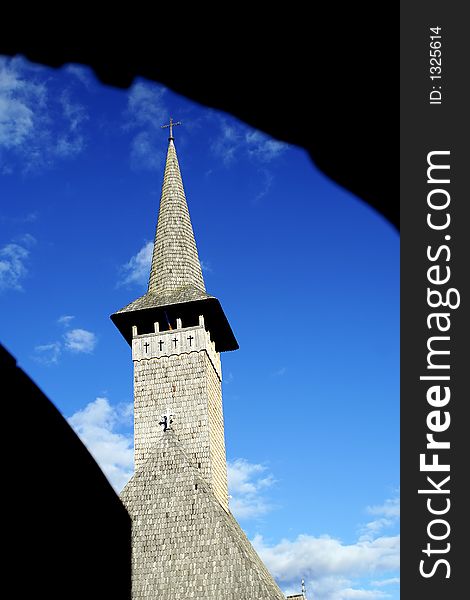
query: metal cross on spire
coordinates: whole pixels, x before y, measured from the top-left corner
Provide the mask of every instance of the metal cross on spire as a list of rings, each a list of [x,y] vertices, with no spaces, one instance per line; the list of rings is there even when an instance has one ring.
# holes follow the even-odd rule
[[[177,122],[173,122],[173,120],[171,116],[170,115],[170,120],[169,124],[162,125],[161,128],[169,128],[169,140],[174,140],[173,133],[173,126],[181,125],[183,123],[179,121]]]

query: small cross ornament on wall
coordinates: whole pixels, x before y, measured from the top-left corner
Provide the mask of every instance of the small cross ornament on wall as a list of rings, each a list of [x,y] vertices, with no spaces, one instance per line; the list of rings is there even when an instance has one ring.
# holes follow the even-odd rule
[[[161,416],[161,420],[162,419],[159,423],[159,425],[163,426],[163,432],[167,431],[170,427],[173,421],[172,416],[173,418],[173,415],[167,412]]]

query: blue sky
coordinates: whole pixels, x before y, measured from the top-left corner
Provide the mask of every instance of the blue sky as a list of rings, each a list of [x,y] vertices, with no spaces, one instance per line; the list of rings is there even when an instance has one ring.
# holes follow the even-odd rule
[[[71,423],[119,492],[132,472],[132,364],[129,347],[109,320],[109,315],[146,291],[151,243],[155,232],[168,132],[159,127],[172,116],[184,123],[173,132],[207,290],[220,299],[241,349],[222,355],[225,428],[232,510],[285,593],[297,592],[304,577],[309,600],[398,599],[399,545],[399,237],[392,227],[369,207],[318,172],[303,150],[274,140],[227,115],[198,105],[156,84],[138,79],[128,91],[99,85],[90,69],[71,64],[55,71],[18,58],[0,58],[0,270],[1,341]]]

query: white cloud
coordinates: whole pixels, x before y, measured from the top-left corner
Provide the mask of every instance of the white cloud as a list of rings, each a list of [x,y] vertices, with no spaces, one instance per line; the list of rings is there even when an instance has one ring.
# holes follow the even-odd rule
[[[50,365],[57,364],[64,351],[74,354],[78,354],[82,353],[89,354],[93,352],[97,342],[97,337],[95,333],[81,328],[77,328],[65,331],[61,339],[47,344],[39,345],[34,348],[35,354],[33,358],[38,362],[45,365]],[[63,315],[57,319],[57,323],[63,327],[68,328],[75,317],[71,315]]]
[[[27,80],[22,77],[22,63],[16,59],[7,59],[0,57],[0,147],[9,149],[21,147],[32,135],[37,121],[37,114],[35,108],[44,107],[46,92],[44,85]]]
[[[366,589],[359,587],[352,588],[349,580],[341,578],[333,578],[325,577],[320,581],[316,581],[308,586],[306,590],[307,597],[316,600],[379,600],[385,598],[391,598],[388,594],[380,590],[374,589]],[[295,584],[285,588],[286,595],[289,594],[299,593],[300,586]]]
[[[66,327],[70,326],[71,321],[75,319],[75,317],[71,315],[64,315],[60,317],[59,317],[57,321],[57,323]]]
[[[36,243],[36,239],[31,234],[27,233],[20,235],[14,240],[16,241],[24,246],[29,247],[33,247]]]
[[[162,134],[161,125],[166,122],[168,113],[163,100],[166,89],[155,84],[136,82],[129,91],[124,129],[136,131],[132,139],[130,155],[132,167],[137,170],[143,169],[157,171],[161,169],[164,157],[162,148]]]
[[[24,240],[27,242],[22,245],[15,243],[11,243],[7,244],[0,249],[0,291],[10,289],[19,291],[23,290],[22,283],[28,272],[27,263],[30,253],[30,251],[24,246],[31,245],[31,240]],[[34,240],[32,236],[29,237]]]
[[[351,588],[346,587],[341,589],[338,591],[334,591],[330,596],[331,600],[377,600],[381,598],[387,598],[390,596],[382,591],[376,590],[367,590],[363,589]]]
[[[96,345],[97,339],[94,333],[86,330],[77,328],[66,332],[64,335],[65,345],[65,349],[71,352],[78,353],[92,353]]]
[[[243,136],[239,127],[229,124],[226,120],[221,118],[220,126],[221,132],[219,136],[215,138],[211,146],[214,153],[227,165],[233,163],[243,146]]]
[[[247,145],[248,154],[264,163],[270,162],[279,157],[287,148],[287,144],[271,138],[258,130],[251,130],[245,134],[245,141]]]
[[[85,139],[82,130],[82,124],[89,119],[89,117],[84,106],[72,100],[70,90],[64,89],[58,98],[62,113],[67,126],[65,129],[58,134],[55,151],[58,156],[64,158],[76,156],[85,148]]]
[[[367,507],[367,512],[370,514],[388,517],[391,518],[399,518],[400,514],[400,501],[398,497],[394,497],[394,498],[386,500],[382,505],[370,506]]]
[[[220,135],[214,139],[211,147],[213,152],[228,166],[237,160],[243,157],[247,157],[254,160],[259,163],[268,164],[278,158],[287,148],[287,144],[273,139],[260,131],[248,128],[246,125],[234,122],[230,122],[224,117],[218,116],[220,127]],[[272,176],[267,170],[265,173],[265,184],[263,190],[258,196],[261,197],[266,194],[272,183]]]
[[[24,218],[24,222],[34,222],[38,219],[39,215],[37,211],[35,211],[28,213]]]
[[[121,278],[118,285],[130,285],[134,284],[142,286],[147,284],[149,278],[153,248],[153,242],[146,242],[142,248],[124,265],[120,268],[121,274]]]
[[[205,261],[201,259],[200,262],[201,268],[204,273],[212,273],[213,271],[212,267],[209,261]]]
[[[59,158],[69,158],[77,155],[84,147],[84,138],[81,125],[88,117],[84,107],[73,101],[69,90],[63,90],[61,94],[57,94],[52,90],[53,74],[46,80],[37,74],[46,72],[46,67],[38,67],[20,57],[8,58],[0,57],[0,154],[3,174],[12,173],[17,167],[26,172],[50,166]]]
[[[365,526],[366,535],[360,535],[355,542],[347,544],[328,535],[317,537],[303,533],[292,540],[284,539],[274,544],[269,544],[259,535],[255,536],[252,543],[270,571],[287,594],[292,594],[299,591],[299,583],[302,578],[306,580],[308,593],[309,589],[314,598],[320,600],[373,600],[392,596],[381,588],[400,585],[398,574],[400,555],[400,535],[377,535],[385,526],[398,525],[399,511],[399,498],[392,498],[379,505],[367,507],[366,511],[379,517],[378,521],[385,519],[388,523],[376,527],[369,523]]]
[[[366,580],[372,575],[386,574],[395,571],[399,568],[399,536],[382,537],[367,541],[358,541],[352,544],[344,544],[339,540],[326,536],[316,537],[303,534],[292,540],[283,540],[277,544],[269,546],[259,534],[251,541],[268,568],[281,586],[285,585],[287,590],[292,589],[301,578],[305,579],[314,597],[322,600],[369,599],[384,598],[388,595],[380,590],[369,588],[379,587]]]
[[[400,516],[400,501],[398,496],[385,501],[382,505],[368,506],[366,510],[369,514],[379,517],[378,518],[365,524],[362,529],[362,534],[361,539],[371,539],[384,529],[393,526],[398,520]]]
[[[91,85],[94,80],[94,76],[89,68],[86,68],[78,64],[68,64],[63,68],[66,72],[74,76],[80,83],[84,85],[87,90],[91,89]]]
[[[132,422],[132,404],[112,406],[107,398],[99,397],[94,401],[89,403],[85,408],[74,413],[68,420],[82,441],[98,463],[112,485],[118,493],[131,477],[133,469],[133,439],[131,434],[119,432],[118,429],[123,426],[128,428]]]
[[[223,380],[223,383],[228,384],[232,383],[235,380],[234,375],[232,371],[229,371],[225,376]]]
[[[345,577],[395,570],[399,567],[399,536],[380,537],[369,541],[360,541],[347,545],[329,536],[316,537],[302,534],[292,541],[286,539],[271,547],[265,544],[261,536],[255,536],[253,543],[266,562],[274,576],[283,582],[309,575],[314,577],[335,575]]]
[[[272,173],[266,169],[262,169],[263,181],[261,182],[262,186],[260,191],[257,194],[254,199],[255,204],[259,201],[268,194],[272,186],[273,180],[274,182],[274,177]]]
[[[273,507],[264,496],[263,492],[275,483],[273,476],[266,473],[267,469],[264,465],[250,463],[244,459],[237,459],[227,462],[228,485],[230,496],[230,508],[235,517],[242,519],[248,519],[257,517],[270,511]]]
[[[31,223],[37,220],[39,216],[38,212],[34,211],[22,216],[12,216],[0,215],[0,222],[18,224]]]
[[[57,364],[59,360],[62,351],[62,347],[61,343],[56,341],[49,344],[39,345],[34,348],[35,354],[33,358],[38,362],[47,366]]]
[[[130,118],[134,123],[145,127],[149,127],[159,129],[163,123],[167,113],[163,102],[163,98],[166,91],[165,88],[152,84],[141,82],[137,82],[130,88],[128,99],[128,110]]]
[[[131,142],[130,158],[132,168],[136,170],[141,170],[159,171],[163,164],[163,157],[155,139],[148,131],[141,131],[135,135]]]
[[[375,587],[381,587],[393,585],[397,585],[401,582],[399,577],[394,577],[392,578],[381,580],[375,580],[371,581],[371,585]]]

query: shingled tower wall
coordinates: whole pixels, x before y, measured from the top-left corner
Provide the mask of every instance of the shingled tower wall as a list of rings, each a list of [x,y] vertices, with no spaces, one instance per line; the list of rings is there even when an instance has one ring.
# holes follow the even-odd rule
[[[231,514],[228,505],[227,478],[221,386],[220,352],[237,349],[238,345],[218,300],[206,292],[181,177],[171,129],[148,290],[146,294],[112,315],[112,319],[132,348],[134,368],[135,473],[120,495],[132,519],[133,566],[132,587],[133,600],[186,600],[285,600],[283,595]]]
[[[157,443],[165,433],[160,424],[163,414],[171,415],[171,427],[192,463],[199,469],[201,475],[209,484],[222,506],[228,511],[227,475],[222,407],[220,354],[214,351],[214,344],[204,326],[204,321],[201,315],[201,325],[156,333],[135,336],[132,343],[134,370],[135,469],[137,470],[150,459]]]

